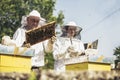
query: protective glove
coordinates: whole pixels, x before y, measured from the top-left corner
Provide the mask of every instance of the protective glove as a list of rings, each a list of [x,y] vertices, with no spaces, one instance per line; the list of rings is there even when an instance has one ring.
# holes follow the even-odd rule
[[[45,48],[45,52],[47,52],[48,53],[53,51],[53,46],[54,42],[58,39],[54,36],[52,37],[48,40],[47,46]]]
[[[61,54],[57,54],[56,56],[57,60],[61,59],[65,59],[66,54],[62,53]]]
[[[73,46],[69,46],[67,49],[68,54],[67,52],[68,55],[69,53],[69,57],[76,57],[81,56],[86,54],[83,54],[83,51],[79,51],[81,50],[77,51],[75,50]]]
[[[31,47],[30,43],[26,43],[28,44],[24,44],[23,47],[31,48],[29,47]]]
[[[69,46],[67,49],[67,51],[68,53],[75,52],[74,47],[73,46]]]
[[[52,45],[57,39],[57,37],[56,36],[52,36],[49,40],[51,43]]]
[[[8,46],[16,46],[15,42],[12,40],[11,39],[9,36],[4,36],[3,35],[1,44]]]

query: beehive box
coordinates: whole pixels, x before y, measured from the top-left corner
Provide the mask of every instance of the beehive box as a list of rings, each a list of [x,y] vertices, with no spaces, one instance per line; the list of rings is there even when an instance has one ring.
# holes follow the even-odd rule
[[[0,72],[13,72],[26,73],[30,73],[31,69],[30,70],[31,66],[31,56],[16,55],[10,54],[4,54],[0,53]]]
[[[110,71],[111,69],[110,63],[97,62],[93,62],[87,61],[86,62],[82,62],[73,64],[67,64],[66,66],[66,70],[71,70],[78,71],[87,70],[90,71],[88,70],[97,71]]]
[[[34,51],[36,50],[30,48],[24,47],[20,47],[12,46],[8,46],[0,44],[0,53],[7,54],[19,55],[28,56],[33,56],[34,55]]]

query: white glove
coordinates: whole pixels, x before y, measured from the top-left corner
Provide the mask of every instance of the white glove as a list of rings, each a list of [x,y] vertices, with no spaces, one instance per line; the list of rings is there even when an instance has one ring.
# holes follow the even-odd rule
[[[56,36],[52,36],[50,40],[49,40],[52,44],[57,40]]]
[[[75,50],[73,46],[69,46],[67,50],[68,53],[66,54],[69,54],[70,57],[77,57],[82,55],[83,51],[79,51],[79,52]]]
[[[65,59],[65,55],[67,55],[63,53],[61,54],[57,54],[56,56],[57,60],[61,59]]]
[[[9,46],[16,46],[15,42],[12,40],[11,40],[9,36],[4,36],[3,35],[1,44]]]
[[[46,47],[45,48],[45,52],[47,52],[48,53],[53,51],[53,45],[56,40],[56,37],[54,35],[53,37],[49,39]]]

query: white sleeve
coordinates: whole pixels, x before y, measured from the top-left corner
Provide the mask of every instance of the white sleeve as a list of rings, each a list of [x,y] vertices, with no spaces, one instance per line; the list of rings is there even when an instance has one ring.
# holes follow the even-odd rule
[[[15,32],[13,36],[13,40],[17,46],[22,46],[26,38],[25,35],[25,30],[21,28],[18,28],[16,32]]]
[[[84,51],[85,49],[84,50],[84,45],[82,41],[80,41],[80,50]]]
[[[53,56],[55,60],[59,59],[57,57],[57,55],[61,53],[60,48],[61,50],[61,45],[59,41],[58,39],[54,44],[53,47]]]

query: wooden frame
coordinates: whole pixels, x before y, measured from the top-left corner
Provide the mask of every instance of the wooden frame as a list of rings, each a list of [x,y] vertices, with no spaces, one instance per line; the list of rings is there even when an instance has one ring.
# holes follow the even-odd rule
[[[55,21],[48,23],[45,25],[44,26],[32,29],[33,30],[26,31],[26,43],[30,43],[30,45],[33,45],[40,42],[50,38],[53,36],[55,36]]]

